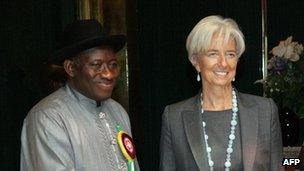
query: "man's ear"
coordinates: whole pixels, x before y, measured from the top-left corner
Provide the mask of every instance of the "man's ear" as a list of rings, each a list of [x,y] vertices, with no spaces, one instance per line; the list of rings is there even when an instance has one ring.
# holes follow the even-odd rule
[[[63,64],[63,66],[66,72],[69,76],[70,77],[74,77],[75,73],[75,66],[73,61],[69,59],[66,59]]]

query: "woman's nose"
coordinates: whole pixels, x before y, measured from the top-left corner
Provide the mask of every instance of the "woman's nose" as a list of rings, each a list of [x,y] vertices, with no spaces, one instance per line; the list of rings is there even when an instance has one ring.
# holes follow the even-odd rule
[[[225,55],[226,54],[221,54],[219,58],[219,64],[222,66],[227,66],[227,59]]]

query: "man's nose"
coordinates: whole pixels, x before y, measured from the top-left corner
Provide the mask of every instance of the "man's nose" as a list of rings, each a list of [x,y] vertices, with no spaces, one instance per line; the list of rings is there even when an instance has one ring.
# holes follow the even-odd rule
[[[117,72],[118,71],[109,69],[108,65],[107,64],[103,64],[100,69],[99,71],[101,75],[105,78],[110,79],[112,79],[116,76]]]

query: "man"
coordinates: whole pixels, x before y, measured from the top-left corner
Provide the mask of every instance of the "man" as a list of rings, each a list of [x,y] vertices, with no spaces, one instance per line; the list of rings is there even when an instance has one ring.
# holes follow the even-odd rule
[[[119,148],[117,137],[118,131],[121,129],[125,132],[131,135],[130,123],[127,113],[117,102],[110,98],[113,89],[119,74],[119,68],[116,53],[124,47],[127,38],[123,35],[108,36],[99,22],[95,20],[78,20],[67,26],[63,32],[62,41],[63,46],[53,54],[52,61],[63,64],[67,77],[67,84],[39,102],[38,104],[33,107],[24,121],[21,139],[22,143],[21,154],[21,170],[36,170],[40,171],[51,170],[85,170],[108,171],[127,170],[127,160],[124,156]],[[139,170],[137,162],[135,161],[136,168]]]

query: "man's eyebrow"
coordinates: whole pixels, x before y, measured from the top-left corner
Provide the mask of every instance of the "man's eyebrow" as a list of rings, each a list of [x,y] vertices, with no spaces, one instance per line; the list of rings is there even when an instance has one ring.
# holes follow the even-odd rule
[[[110,62],[115,61],[116,62],[119,60],[117,59],[104,60],[100,59],[94,59],[89,62]]]
[[[98,59],[94,59],[89,62],[102,62],[102,60]]]

